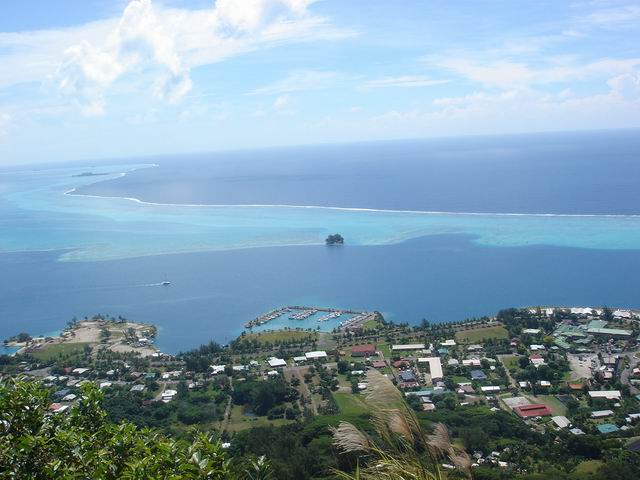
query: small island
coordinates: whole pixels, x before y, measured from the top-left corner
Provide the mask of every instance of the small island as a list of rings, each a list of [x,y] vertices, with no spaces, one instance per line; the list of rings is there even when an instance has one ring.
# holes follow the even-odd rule
[[[325,241],[326,245],[343,245],[344,243],[344,238],[339,234],[332,234],[327,237]]]

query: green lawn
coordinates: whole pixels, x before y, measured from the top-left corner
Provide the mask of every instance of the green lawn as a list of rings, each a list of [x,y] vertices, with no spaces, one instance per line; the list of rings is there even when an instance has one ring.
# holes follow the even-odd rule
[[[375,319],[373,319],[366,321],[363,325],[363,329],[374,329],[381,324],[380,323],[379,321]]]
[[[588,461],[584,461],[576,466],[572,473],[575,473],[581,475],[580,479],[584,475],[590,475],[595,474],[602,464],[602,461],[598,460],[590,460]]]
[[[503,326],[492,326],[490,327],[485,327],[456,332],[455,336],[455,340],[460,343],[478,343],[485,339],[491,338],[500,339],[508,339],[508,332]]]
[[[461,376],[452,376],[451,379],[454,383],[470,383],[471,381],[469,378]]]
[[[278,426],[294,422],[293,420],[280,419],[270,420],[265,416],[257,417],[248,417],[243,414],[243,407],[238,405],[234,405],[231,411],[231,415],[226,429],[231,432],[235,432],[255,427],[267,426],[271,425]]]
[[[554,415],[565,415],[567,410],[565,405],[553,396],[551,395],[539,395],[534,397],[535,401],[545,404],[551,410]]]
[[[345,415],[356,415],[366,413],[370,410],[364,397],[360,394],[342,393],[334,393],[333,395],[336,402],[337,403],[341,413]]]
[[[509,369],[516,368],[514,369],[519,369],[519,359],[522,356],[510,355],[502,357],[503,365],[504,363],[505,368]]]
[[[83,354],[85,346],[90,344],[80,342],[78,343],[64,343],[50,344],[45,346],[41,349],[32,353],[33,357],[39,360],[47,362],[48,361],[57,359],[59,355],[79,355]]]
[[[389,345],[385,343],[381,343],[376,345],[376,350],[382,352],[386,360],[391,358],[391,351]]]
[[[247,333],[243,338],[247,340],[251,340],[255,339],[262,343],[288,340],[286,341],[297,340],[301,340],[309,338],[317,339],[318,333],[313,331],[295,330],[275,330],[271,331],[266,331],[250,333]]]

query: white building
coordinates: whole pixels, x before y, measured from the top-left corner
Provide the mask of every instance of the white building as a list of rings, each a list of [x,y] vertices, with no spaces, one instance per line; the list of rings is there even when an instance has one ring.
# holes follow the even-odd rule
[[[287,364],[285,360],[283,359],[278,358],[274,357],[271,357],[268,361],[269,366],[272,368],[276,368],[285,367]]]
[[[429,366],[430,374],[433,382],[443,379],[443,372],[440,357],[422,357],[418,359],[418,364],[422,364],[427,363]]]
[[[391,347],[392,351],[416,350],[421,350],[426,348],[425,344],[402,344],[398,345],[394,345]]]
[[[604,398],[610,400],[620,400],[621,396],[621,392],[617,390],[611,390],[607,391],[589,391],[588,393],[591,398]]]
[[[325,351],[314,351],[305,353],[306,360],[325,360],[327,359],[327,355]]]
[[[600,411],[594,411],[591,413],[591,417],[594,418],[605,418],[614,415],[614,412],[611,410],[602,410]]]

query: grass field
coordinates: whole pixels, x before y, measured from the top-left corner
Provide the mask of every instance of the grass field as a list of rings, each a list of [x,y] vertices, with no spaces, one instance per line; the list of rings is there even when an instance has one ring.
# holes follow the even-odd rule
[[[46,346],[42,349],[32,353],[33,357],[44,362],[58,358],[59,355],[75,355],[82,354],[86,345],[90,343],[83,343],[65,343],[51,344]]]
[[[367,321],[363,324],[363,328],[366,330],[367,329],[375,329],[380,323],[379,321],[375,319],[372,319]]]
[[[280,341],[302,340],[311,337],[314,339],[318,338],[318,332],[313,332],[301,330],[275,330],[273,331],[265,331],[246,334],[243,338],[249,340],[255,339],[262,343]]]
[[[455,340],[460,343],[476,343],[480,342],[484,339],[492,338],[499,339],[508,339],[508,332],[503,326],[492,326],[490,327],[486,327],[456,332],[455,336]]]
[[[514,369],[519,369],[519,360],[520,356],[512,355],[508,355],[510,356],[506,356],[502,357],[502,361],[505,367],[505,368],[509,369],[516,368]]]
[[[356,415],[366,413],[370,410],[363,396],[358,394],[342,393],[334,393],[333,396],[342,414],[349,415],[351,414]]]
[[[234,405],[232,408],[230,418],[226,429],[231,432],[235,432],[255,427],[267,426],[271,425],[278,426],[293,422],[293,420],[280,419],[270,420],[265,416],[259,417],[250,417],[243,415],[243,406]]]
[[[535,401],[547,405],[554,415],[565,415],[567,410],[565,405],[553,396],[551,395],[537,395],[539,396],[533,397]]]
[[[573,472],[581,475],[580,479],[584,475],[588,475],[595,474],[602,464],[602,461],[598,460],[590,460],[588,461],[584,461],[577,465],[573,471]]]

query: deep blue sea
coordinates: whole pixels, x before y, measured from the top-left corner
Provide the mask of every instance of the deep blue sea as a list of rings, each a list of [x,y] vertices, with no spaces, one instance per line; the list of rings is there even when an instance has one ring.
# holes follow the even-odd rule
[[[640,131],[465,138],[306,147],[110,161],[0,170],[0,339],[22,331],[38,334],[62,328],[70,317],[106,313],[154,323],[160,327],[158,345],[170,353],[191,348],[210,339],[226,342],[241,332],[243,323],[259,314],[287,304],[309,304],[381,311],[395,321],[417,322],[424,318],[437,322],[495,313],[499,308],[529,305],[560,305],[640,307],[640,284],[634,280],[640,266]],[[325,235],[339,231],[348,241],[344,247],[328,248],[323,245]],[[109,175],[89,177],[73,176],[90,171]],[[170,287],[156,285],[167,278]]]

